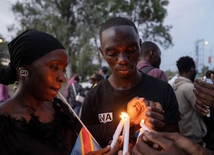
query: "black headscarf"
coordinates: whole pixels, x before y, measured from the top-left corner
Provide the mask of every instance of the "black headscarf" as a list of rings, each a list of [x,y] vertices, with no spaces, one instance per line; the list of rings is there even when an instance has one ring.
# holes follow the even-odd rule
[[[42,57],[48,53],[55,50],[60,49],[65,49],[61,43],[54,37],[47,33],[35,30],[26,30],[21,34],[11,41],[8,45],[9,52],[10,56],[10,61],[9,66],[2,68],[0,68],[0,83],[5,84],[5,85],[12,84],[17,80],[16,69],[16,68],[23,67],[29,64]]]

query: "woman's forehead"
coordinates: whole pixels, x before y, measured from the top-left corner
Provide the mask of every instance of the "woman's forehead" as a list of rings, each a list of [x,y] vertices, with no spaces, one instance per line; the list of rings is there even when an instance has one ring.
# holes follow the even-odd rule
[[[53,51],[49,53],[48,53],[42,57],[38,59],[39,60],[35,62],[39,62],[43,61],[46,62],[55,61],[59,61],[66,62],[67,64],[68,60],[68,54],[66,50],[62,49],[58,49]]]

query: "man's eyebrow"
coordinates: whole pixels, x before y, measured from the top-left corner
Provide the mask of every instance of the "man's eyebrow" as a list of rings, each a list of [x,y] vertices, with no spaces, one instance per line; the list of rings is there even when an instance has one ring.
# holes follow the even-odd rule
[[[107,47],[103,49],[107,51],[116,50],[116,48],[111,47]]]

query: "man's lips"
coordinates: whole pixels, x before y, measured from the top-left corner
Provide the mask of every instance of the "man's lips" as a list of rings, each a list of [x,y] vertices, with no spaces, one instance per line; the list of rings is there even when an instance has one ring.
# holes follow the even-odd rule
[[[132,69],[120,69],[122,70],[118,70],[118,72],[123,73],[131,72],[129,71]]]

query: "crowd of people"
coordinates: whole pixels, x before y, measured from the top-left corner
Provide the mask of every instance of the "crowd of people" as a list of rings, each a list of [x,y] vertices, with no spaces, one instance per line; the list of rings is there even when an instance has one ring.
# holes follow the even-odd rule
[[[171,154],[175,155],[190,154],[214,154],[214,134],[212,124],[209,128],[210,123],[213,123],[214,109],[214,85],[205,81],[199,79],[195,79],[196,71],[196,67],[192,58],[188,57],[182,57],[177,61],[177,65],[179,74],[174,82],[170,85],[164,72],[159,69],[161,61],[161,52],[159,48],[155,43],[149,42],[142,42],[139,36],[138,29],[132,21],[126,18],[120,17],[113,17],[102,24],[100,30],[100,45],[99,49],[101,54],[109,67],[103,67],[90,77],[93,86],[86,93],[80,83],[80,77],[79,73],[75,74],[67,83],[64,95],[67,101],[78,115],[87,128],[102,148],[99,150],[87,152],[88,155],[95,155],[104,154],[108,155],[121,154],[134,155],[139,154],[150,154],[154,155],[163,154]],[[67,105],[57,95],[61,87],[63,82],[66,82],[65,71],[69,60],[68,53],[59,40],[47,33],[36,30],[26,30],[11,41],[8,45],[10,57],[10,64],[6,67],[0,68],[0,83],[4,85],[15,84],[13,96],[9,97],[0,104],[0,154],[7,155],[16,155],[21,154],[25,155],[32,154],[70,155],[74,146],[77,136],[83,126],[74,116]],[[128,113],[130,117],[130,130],[129,141],[130,143],[128,152],[122,152],[123,140],[119,139],[113,148],[109,147],[116,129],[120,121],[119,114],[124,111]],[[139,124],[143,118],[150,131],[145,131],[137,137],[135,134],[140,128]],[[214,83],[214,74],[212,72],[208,76]],[[210,115],[209,124],[204,119],[209,113]],[[107,74],[110,68],[111,73]]]

